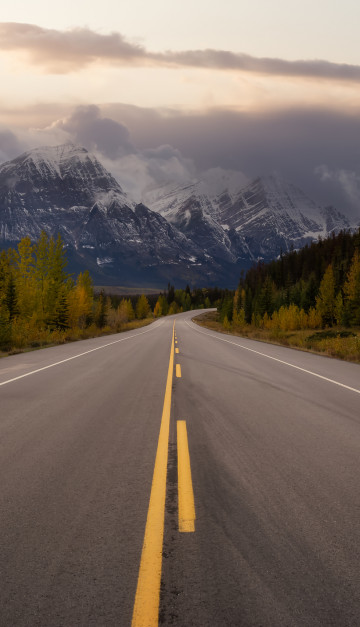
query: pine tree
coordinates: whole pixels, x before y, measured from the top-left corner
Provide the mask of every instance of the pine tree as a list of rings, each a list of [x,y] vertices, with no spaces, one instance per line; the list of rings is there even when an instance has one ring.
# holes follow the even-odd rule
[[[169,283],[168,284],[167,300],[169,305],[174,301],[175,295],[175,291],[174,286]]]
[[[102,328],[105,326],[106,322],[106,299],[104,291],[102,290],[99,295],[96,303],[94,319],[95,323],[97,327]]]
[[[15,279],[17,292],[19,312],[20,316],[30,319],[34,312],[35,308],[36,295],[35,270],[34,248],[29,237],[26,237],[22,239],[18,245],[18,254],[15,266]]]
[[[271,315],[273,311],[273,292],[274,288],[273,283],[270,277],[271,276],[267,276],[264,283],[259,296],[258,303],[258,308],[260,315],[264,316],[264,313]]]
[[[42,231],[40,236],[35,246],[35,270],[34,275],[36,283],[36,292],[38,315],[41,324],[44,322],[46,317],[46,299],[48,287],[49,259],[49,238],[46,232]]]
[[[52,326],[57,326],[57,322],[59,305],[58,299],[60,298],[67,280],[69,277],[65,272],[65,268],[67,263],[64,246],[60,235],[58,235],[57,239],[50,238],[48,248],[48,263],[47,282],[46,305],[46,321]]]
[[[9,321],[11,322],[15,316],[19,313],[15,283],[14,277],[11,273],[10,275],[7,287],[6,295],[4,301],[6,305],[9,315]]]
[[[334,312],[336,323],[339,325],[343,323],[344,317],[344,311],[343,298],[341,292],[342,291],[339,291],[336,297],[335,301],[335,305]]]
[[[11,338],[11,326],[9,317],[9,313],[5,304],[3,302],[0,306],[0,350],[7,350],[10,348]]]
[[[54,319],[54,326],[59,329],[64,330],[69,327],[69,308],[68,295],[69,291],[66,285],[63,285],[60,289],[58,295],[55,314]]]

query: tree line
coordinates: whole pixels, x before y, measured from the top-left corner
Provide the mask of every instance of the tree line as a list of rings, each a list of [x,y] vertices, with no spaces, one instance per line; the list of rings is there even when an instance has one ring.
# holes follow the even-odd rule
[[[60,235],[56,238],[50,237],[43,231],[36,242],[32,243],[29,237],[23,238],[16,248],[9,248],[0,252],[0,350],[7,351],[30,346],[34,347],[49,343],[57,343],[69,340],[93,336],[103,333],[116,332],[142,324],[144,320],[198,308],[217,306],[224,297],[224,291],[216,289],[176,289],[172,284],[162,293],[147,297],[143,294],[129,297],[122,297],[95,292],[90,273],[86,271],[73,278],[66,270],[67,264],[66,249]]]
[[[334,325],[342,325],[348,327],[360,325],[360,228],[356,233],[342,232],[325,239],[320,239],[297,251],[293,250],[286,254],[280,254],[279,258],[269,263],[259,263],[241,276],[238,288],[235,292],[227,292],[219,305],[220,317],[225,326],[232,324],[240,327],[248,325],[270,329],[289,330],[330,327]]]

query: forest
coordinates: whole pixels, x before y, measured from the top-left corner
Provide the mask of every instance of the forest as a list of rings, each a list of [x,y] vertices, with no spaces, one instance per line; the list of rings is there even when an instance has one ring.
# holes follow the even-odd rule
[[[194,309],[216,306],[224,299],[224,290],[212,289],[177,289],[169,284],[166,291],[146,297],[144,294],[126,297],[106,295],[104,291],[97,292],[88,271],[81,273],[75,278],[67,272],[66,249],[60,236],[53,238],[42,232],[37,242],[32,243],[29,237],[24,237],[16,247],[0,251],[0,352],[14,352],[28,348],[33,348],[122,331],[146,324],[155,318]]]
[[[16,248],[3,249],[0,254],[0,352],[11,352],[122,331],[144,325],[159,317],[196,309],[216,307],[223,327],[228,330],[262,329],[274,334],[309,329],[353,328],[360,326],[360,228],[356,233],[342,232],[329,238],[317,241],[299,250],[280,255],[278,259],[268,263],[260,262],[241,276],[236,292],[215,288],[176,289],[170,282],[163,292],[150,295],[120,296],[105,293],[94,288],[90,274],[86,271],[74,277],[67,272],[66,249],[60,236],[53,238],[42,232],[37,242],[32,243],[29,237],[23,238]]]
[[[239,328],[249,325],[261,328],[286,331],[300,329],[330,328],[336,325],[351,327],[360,326],[360,229],[355,233],[341,232],[337,235],[312,243],[299,250],[280,255],[278,259],[268,263],[259,263],[248,271],[245,276],[241,276],[238,288],[235,293],[227,292],[219,307],[220,317],[225,327],[231,324]]]

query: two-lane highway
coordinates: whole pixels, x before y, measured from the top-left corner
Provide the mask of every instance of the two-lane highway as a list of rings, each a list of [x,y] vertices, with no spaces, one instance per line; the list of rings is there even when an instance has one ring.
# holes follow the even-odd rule
[[[0,599],[0,625],[19,626],[130,625],[131,620],[167,374],[172,322],[159,321],[141,330],[2,359],[0,366],[0,383],[10,382],[0,387],[1,403],[0,436],[0,560],[1,576]]]
[[[192,324],[193,312],[159,320],[145,329],[5,358],[0,361],[0,564],[1,572],[0,625],[57,627],[130,625],[139,614],[146,623],[146,596],[140,598],[141,614],[134,610],[148,525],[163,527],[159,624],[185,626],[287,626],[360,625],[360,499],[358,483],[360,451],[360,366],[215,333]],[[193,524],[186,513],[183,531],[179,530],[178,486],[186,475],[191,477],[196,518]],[[165,516],[161,513],[161,484],[155,487],[155,460],[159,449],[167,466]],[[151,522],[151,495],[160,505]],[[167,405],[169,409],[169,444],[166,440]],[[191,493],[185,480],[181,501]]]
[[[186,535],[177,533],[175,474],[169,487],[168,508],[169,523],[166,528],[161,615],[164,624],[188,625],[320,626],[360,625],[360,505],[359,477],[360,445],[360,366],[296,351],[211,332],[193,324],[186,316],[176,322],[182,377],[174,390],[173,417],[187,421],[196,512],[196,532]],[[173,423],[170,446],[175,451],[176,434]]]

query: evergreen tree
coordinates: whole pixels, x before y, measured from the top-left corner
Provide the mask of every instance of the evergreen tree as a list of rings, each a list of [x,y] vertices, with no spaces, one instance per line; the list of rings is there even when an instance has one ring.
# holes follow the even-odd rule
[[[62,285],[59,290],[56,305],[56,310],[54,311],[53,322],[54,327],[63,330],[69,328],[69,304],[68,297],[69,291],[67,285]]]
[[[273,311],[273,283],[270,277],[271,276],[267,276],[265,280],[258,299],[258,311],[262,317],[266,312],[269,315],[271,315]]]
[[[107,307],[106,298],[103,289],[100,293],[96,302],[94,320],[97,327],[102,328],[106,325],[106,313]]]
[[[168,282],[167,300],[169,305],[174,301],[175,297],[175,291],[174,286],[169,283]]]
[[[15,315],[19,313],[15,283],[14,276],[10,274],[5,298],[4,301],[6,305],[9,316],[9,322],[11,322]]]
[[[37,311],[40,323],[45,322],[46,312],[46,299],[48,287],[49,257],[49,238],[46,232],[42,231],[40,236],[35,246],[35,270],[34,275],[36,283]]]
[[[34,248],[29,237],[24,237],[18,245],[18,255],[16,260],[15,273],[15,278],[17,293],[19,311],[20,315],[29,320],[35,311],[36,294],[35,271],[34,267],[35,263],[34,254]]]
[[[9,313],[5,304],[3,302],[0,306],[0,350],[7,350],[10,348],[11,340],[11,325],[9,317]]]

